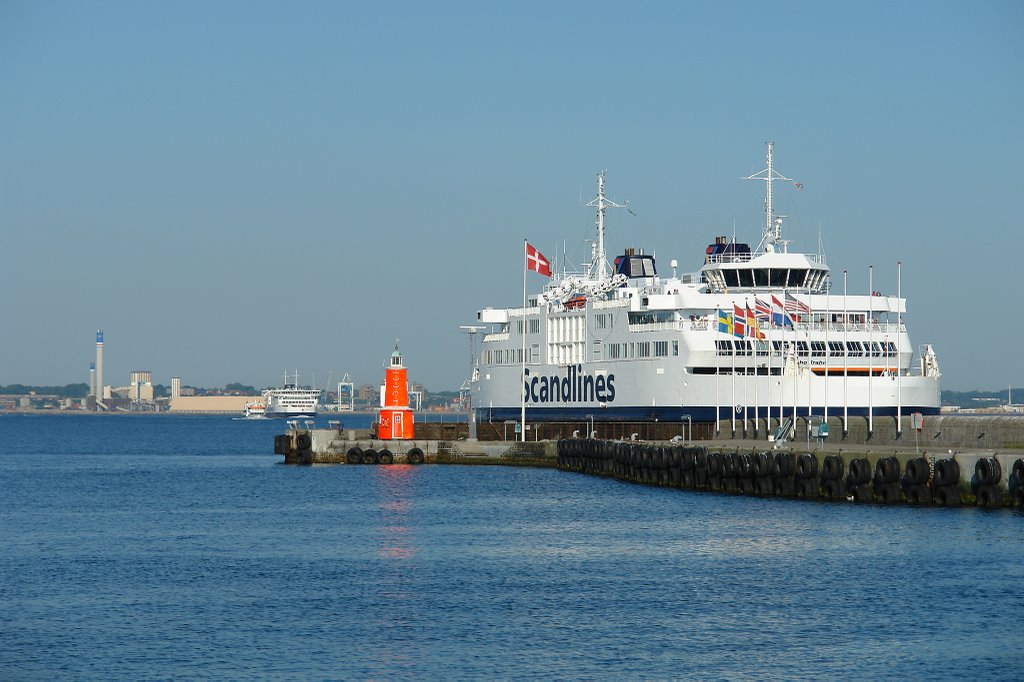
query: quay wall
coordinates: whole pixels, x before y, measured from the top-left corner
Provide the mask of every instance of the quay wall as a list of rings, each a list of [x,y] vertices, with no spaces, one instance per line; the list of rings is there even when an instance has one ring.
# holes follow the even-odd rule
[[[985,507],[1024,506],[1024,450],[987,451],[981,448],[927,452],[885,445],[849,445],[845,448],[830,444],[823,450],[804,447],[798,442],[770,449],[758,441],[653,441],[576,438],[540,441],[414,440],[382,441],[340,429],[294,429],[275,437],[275,453],[284,455],[289,464],[477,464],[557,467],[564,471],[619,478],[625,481],[698,491],[845,502],[955,506],[967,504]]]
[[[781,449],[710,447],[703,445],[665,444],[587,439],[565,439],[558,443],[558,469],[595,475],[606,476],[639,483],[702,491],[774,497],[899,504],[954,506],[969,504],[985,507],[1024,506],[1024,450],[996,453],[978,451],[945,453],[934,455],[895,450],[888,453],[876,448],[828,451]]]

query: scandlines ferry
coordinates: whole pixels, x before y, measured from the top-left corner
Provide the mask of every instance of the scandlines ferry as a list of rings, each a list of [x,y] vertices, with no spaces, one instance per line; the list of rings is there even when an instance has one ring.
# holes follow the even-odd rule
[[[302,388],[299,384],[299,376],[296,370],[293,381],[289,381],[287,373],[285,373],[282,386],[278,388],[264,390],[262,394],[265,417],[315,417],[319,406],[321,391],[315,388],[311,389]]]
[[[525,401],[525,421],[678,421],[715,422],[716,430],[759,419],[793,422],[803,417],[842,417],[844,431],[850,416],[876,418],[940,412],[939,366],[931,345],[913,348],[904,323],[907,302],[901,295],[847,294],[845,271],[839,292],[823,254],[792,253],[782,234],[783,217],[773,212],[773,182],[793,182],[773,169],[773,144],[767,143],[767,169],[746,179],[766,181],[765,224],[757,247],[718,236],[707,248],[699,272],[676,275],[677,262],[671,261],[672,276],[660,276],[653,256],[629,247],[609,265],[604,246],[605,215],[608,208],[628,208],[605,198],[604,173],[598,175],[597,197],[586,205],[596,207],[597,236],[584,272],[560,274],[522,307],[486,308],[477,313],[485,331],[470,382],[473,408],[478,422],[519,421]]]

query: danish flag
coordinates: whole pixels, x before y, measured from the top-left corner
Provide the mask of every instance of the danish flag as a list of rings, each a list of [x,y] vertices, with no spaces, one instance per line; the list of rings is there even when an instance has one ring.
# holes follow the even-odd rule
[[[527,242],[526,245],[526,258],[527,270],[534,271],[550,278],[552,274],[550,267],[550,261],[541,254],[541,252]]]

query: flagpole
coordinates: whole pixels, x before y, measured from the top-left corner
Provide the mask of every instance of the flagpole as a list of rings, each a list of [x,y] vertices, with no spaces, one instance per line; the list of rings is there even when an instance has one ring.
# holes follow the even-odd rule
[[[901,381],[902,371],[900,358],[899,345],[902,333],[902,305],[901,282],[901,261],[897,262],[897,285],[898,289],[897,296],[897,351],[896,355],[897,385],[897,437],[902,436],[902,408]]]
[[[826,308],[825,331],[825,360],[824,407],[823,414],[824,422],[827,426],[828,418],[828,390],[830,374],[830,367],[831,353],[829,337],[830,328],[832,324],[830,305],[830,277],[826,277]]]
[[[753,381],[754,385],[754,434],[756,439],[759,433],[759,422],[758,379],[759,375],[758,354],[758,340],[756,331],[753,335],[753,363],[754,377]],[[756,311],[751,319],[749,313],[746,321],[748,326],[747,331],[748,341],[751,335],[750,324],[752,319],[757,330],[759,331],[756,320]],[[746,311],[750,312],[748,299],[745,303]]]
[[[808,394],[807,399],[808,407],[807,428],[809,432],[811,413],[812,415],[812,400],[811,396],[812,388],[812,357],[810,333],[813,323],[813,308],[810,306],[811,300],[810,279],[808,276],[807,283],[808,308],[807,319],[805,323],[805,335],[807,350],[807,386]]]
[[[790,313],[789,317],[793,333],[793,338],[791,347],[793,362],[793,376],[792,380],[793,388],[793,416],[792,421],[794,437],[795,439],[798,417],[797,407],[798,401],[799,373],[798,368],[798,336],[796,328],[796,321]],[[792,295],[788,294],[788,289],[783,300],[785,313],[785,307]]]
[[[843,294],[843,320],[844,332],[843,336],[844,340],[844,379],[843,386],[844,390],[843,411],[843,436],[848,432],[848,359],[849,355],[848,334],[848,325],[849,323],[847,305],[848,307],[847,292],[847,271],[843,270],[843,281],[844,285]]]
[[[779,415],[778,422],[781,429],[784,419],[785,397],[785,383],[788,378],[785,367],[786,362],[786,346],[787,342],[785,333],[786,325],[786,320],[784,308],[784,297],[781,310],[782,314],[781,318],[782,326],[780,337],[780,377],[779,384],[780,388],[779,393]],[[773,299],[773,317],[775,302]]]
[[[869,334],[868,379],[868,438],[873,434],[873,403],[872,398],[873,376],[873,302],[874,295],[873,284],[873,265],[869,265],[869,308],[867,321]]]
[[[772,367],[773,345],[770,336],[766,335],[766,341],[768,352],[768,394],[766,400],[766,410],[767,414],[766,421],[766,436],[771,434],[770,424],[772,408],[772,385],[773,381],[772,374]],[[773,324],[771,309],[769,307],[769,322],[767,326],[769,331],[771,331]]]
[[[732,355],[731,394],[730,399],[731,437],[735,438],[736,396],[735,378],[736,370],[736,345],[734,340],[735,334],[735,324],[734,313],[730,311],[729,315],[733,316],[731,328],[730,342],[732,349]]]
[[[751,350],[748,344],[748,334],[746,325],[748,321],[744,309],[744,335],[742,339],[744,343],[744,380],[743,384],[744,392],[744,404],[743,419],[744,439],[747,435],[748,429],[748,396],[749,374],[750,357],[747,353]]]
[[[527,248],[528,242],[524,238],[523,294],[523,299],[520,331],[522,339],[521,376],[521,417],[520,422],[521,438],[521,442],[526,442],[525,405],[525,373],[526,357],[525,353],[526,343],[526,284],[527,262]]]
[[[716,309],[716,318],[714,322],[715,337],[716,379],[716,402],[715,425],[715,435],[720,435],[720,349],[719,345],[720,329],[719,325],[720,315],[720,309]]]

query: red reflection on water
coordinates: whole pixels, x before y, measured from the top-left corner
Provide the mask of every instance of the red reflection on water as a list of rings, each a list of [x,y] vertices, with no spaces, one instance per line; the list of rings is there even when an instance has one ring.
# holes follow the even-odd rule
[[[380,558],[396,560],[404,560],[412,558],[418,551],[410,547],[400,546],[383,546],[379,548],[377,553]]]
[[[405,561],[416,555],[420,549],[412,543],[411,527],[415,521],[413,499],[413,484],[416,479],[415,467],[407,465],[378,466],[375,479],[379,487],[380,500],[378,504],[380,523],[378,530],[380,539],[377,554],[380,558],[395,561]]]

